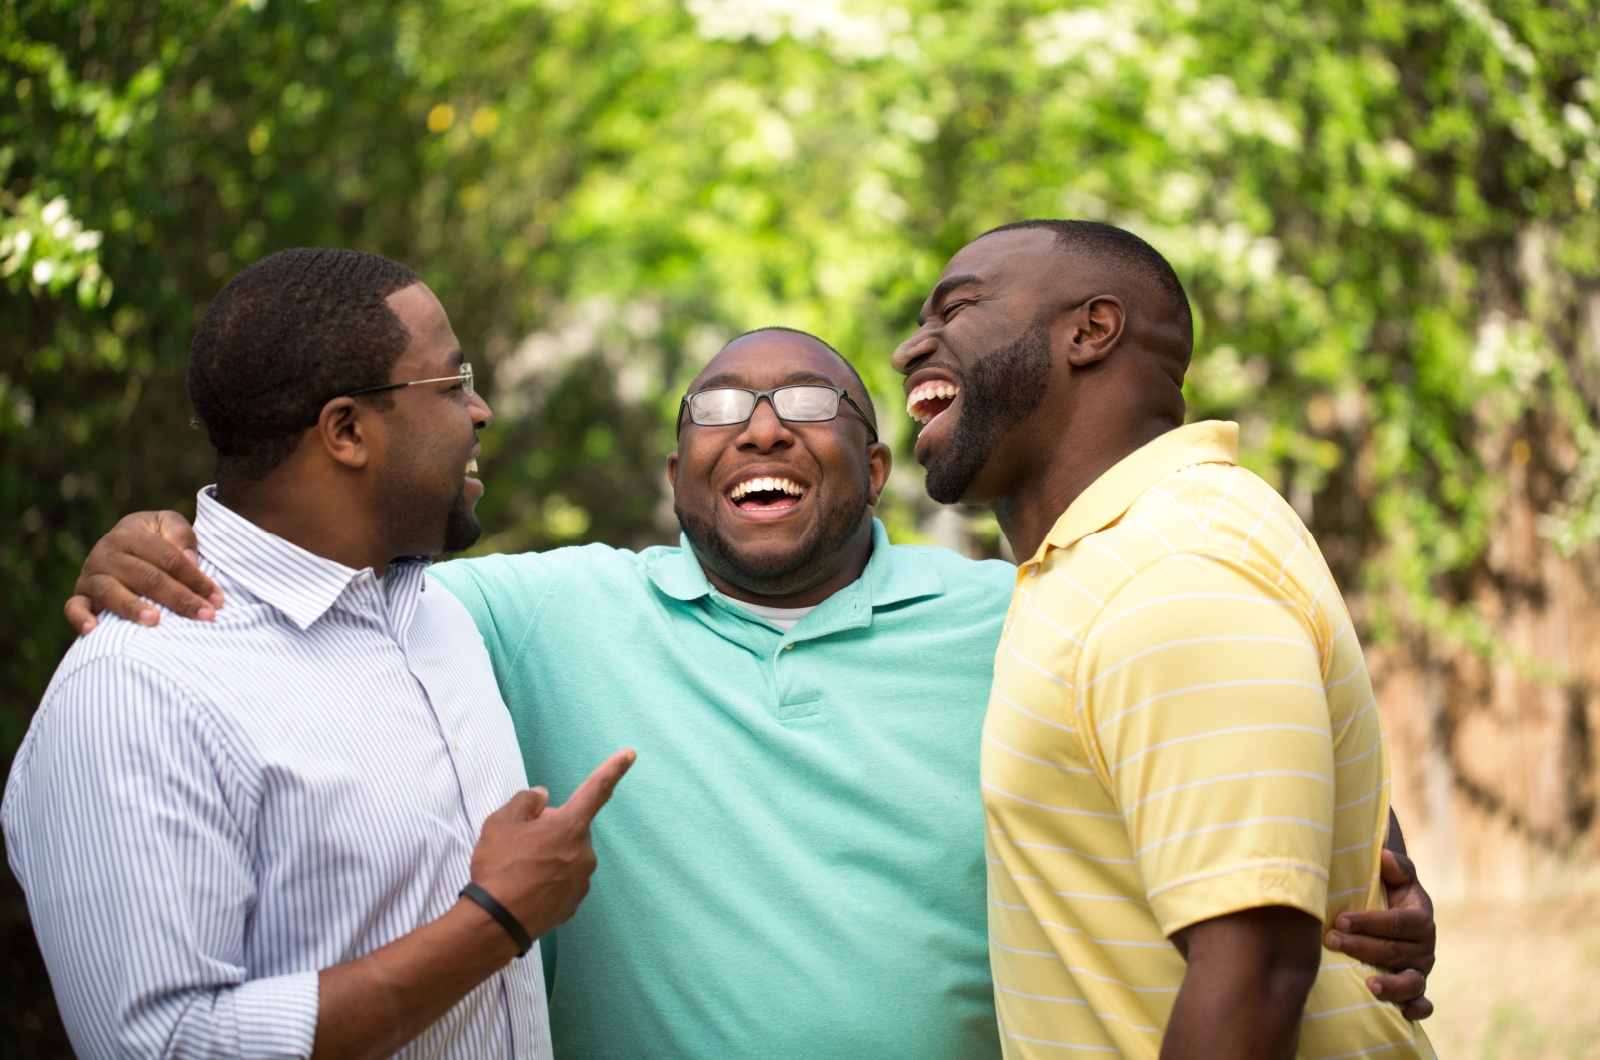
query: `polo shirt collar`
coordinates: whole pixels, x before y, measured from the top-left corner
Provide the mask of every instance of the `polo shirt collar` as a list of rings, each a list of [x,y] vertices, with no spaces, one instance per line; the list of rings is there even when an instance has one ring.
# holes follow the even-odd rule
[[[254,596],[283,613],[303,632],[332,608],[359,579],[372,577],[372,569],[357,570],[311,552],[260,527],[222,504],[214,497],[215,486],[208,486],[197,494],[195,528],[201,555]],[[422,578],[397,568],[426,567],[425,559],[393,563],[382,583],[405,598],[387,601],[389,612],[403,629],[415,609],[414,595],[421,590]],[[375,590],[373,606],[385,607],[384,593]]]
[[[893,548],[882,522],[873,519],[873,551],[861,578],[835,595],[865,590],[870,596],[871,606],[875,608],[944,592],[942,579],[924,557],[912,550]],[[672,598],[687,602],[711,595],[714,591],[686,535],[680,534],[679,550],[661,555],[650,568],[649,576],[658,589]]]
[[[1169,431],[1134,451],[1097,478],[1062,514],[1030,562],[1038,562],[1050,548],[1065,548],[1117,521],[1150,486],[1186,467],[1206,463],[1238,464],[1238,424],[1227,421],[1200,421]]]

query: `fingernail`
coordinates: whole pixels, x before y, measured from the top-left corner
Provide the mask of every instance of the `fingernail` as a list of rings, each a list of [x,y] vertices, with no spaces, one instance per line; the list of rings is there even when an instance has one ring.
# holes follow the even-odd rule
[[[197,620],[209,622],[215,620],[215,611],[210,607],[200,607],[197,611],[195,616]]]
[[[138,621],[141,625],[152,626],[156,624],[158,619],[157,613],[154,610],[146,609],[140,612]]]
[[[95,627],[97,623],[95,619],[91,618],[84,621],[81,627],[81,632],[84,634],[91,632]]]
[[[1377,998],[1382,999],[1384,995],[1384,991],[1382,983],[1377,978],[1367,979],[1367,984],[1372,994]]]
[[[220,608],[224,602],[222,594],[219,592],[213,592],[208,598],[211,604],[215,607]]]
[[[184,549],[183,551],[193,564],[198,565],[199,561],[198,553],[192,549]]]
[[[1346,932],[1351,931],[1351,922],[1349,918],[1345,916],[1336,917],[1336,925],[1339,930]]]
[[[1342,942],[1340,935],[1336,932],[1329,931],[1325,938],[1325,944],[1326,948],[1336,951],[1340,949]]]

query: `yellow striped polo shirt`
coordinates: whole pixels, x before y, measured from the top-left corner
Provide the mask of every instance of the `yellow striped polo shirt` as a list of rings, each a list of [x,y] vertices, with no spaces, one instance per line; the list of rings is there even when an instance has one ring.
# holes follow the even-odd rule
[[[1300,909],[1329,925],[1337,912],[1385,905],[1378,862],[1388,820],[1388,761],[1373,693],[1349,615],[1313,538],[1288,505],[1262,480],[1237,465],[1237,425],[1203,421],[1169,432],[1123,459],[1073,502],[1018,577],[996,663],[983,740],[981,770],[988,837],[991,958],[1001,1030],[1007,1057],[1094,1055],[1155,1058],[1187,966],[1168,938],[1193,923],[1251,908],[1280,905]],[[1327,950],[1302,1020],[1298,1057],[1432,1057],[1426,1036],[1364,985],[1374,969]]]

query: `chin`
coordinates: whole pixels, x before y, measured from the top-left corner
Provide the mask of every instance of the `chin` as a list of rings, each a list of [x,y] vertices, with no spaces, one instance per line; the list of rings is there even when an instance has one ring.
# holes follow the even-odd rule
[[[454,553],[463,551],[475,544],[482,534],[481,524],[473,511],[458,509],[451,512],[446,523],[442,552]]]

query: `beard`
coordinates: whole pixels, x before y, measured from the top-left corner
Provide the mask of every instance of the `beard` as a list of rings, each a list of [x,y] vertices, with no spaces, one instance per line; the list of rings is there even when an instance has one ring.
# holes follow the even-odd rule
[[[1043,399],[1053,365],[1049,323],[1037,318],[1017,340],[977,361],[961,380],[962,410],[946,452],[927,463],[926,490],[931,499],[944,505],[960,502],[986,464],[1002,436],[1033,412]]]
[[[461,552],[472,546],[480,538],[482,531],[481,524],[472,508],[467,501],[463,490],[458,496],[445,521],[443,551],[447,553]]]
[[[692,514],[675,501],[674,512],[700,563],[729,583],[761,596],[781,596],[806,588],[816,567],[849,546],[868,516],[865,483],[845,495],[836,497],[824,510],[814,527],[797,541],[793,550],[778,555],[763,557],[744,557],[722,532],[714,511],[708,515]]]
[[[419,503],[418,491],[410,481],[402,479],[396,487],[386,491],[382,506],[385,531],[405,556],[423,556],[464,551],[476,542],[481,535],[482,527],[465,495],[464,483],[447,508],[435,502]]]

